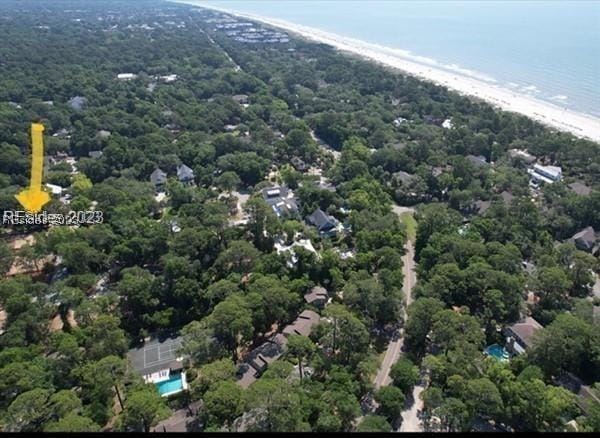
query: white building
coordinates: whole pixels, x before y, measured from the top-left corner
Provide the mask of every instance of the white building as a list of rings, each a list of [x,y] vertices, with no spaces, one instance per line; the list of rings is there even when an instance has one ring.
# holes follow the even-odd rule
[[[120,80],[132,80],[136,78],[137,76],[136,74],[130,73],[121,73],[117,75],[117,79]]]
[[[534,182],[542,182],[550,184],[560,181],[562,178],[562,169],[557,166],[544,166],[539,164],[535,164],[532,168],[528,169],[528,172]]]

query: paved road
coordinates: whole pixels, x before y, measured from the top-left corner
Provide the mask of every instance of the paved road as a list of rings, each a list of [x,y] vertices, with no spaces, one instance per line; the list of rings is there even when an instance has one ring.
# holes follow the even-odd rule
[[[394,363],[399,359],[404,341],[404,331],[402,328],[399,338],[389,343],[383,360],[376,376],[374,383],[376,390],[391,383],[389,375],[390,370]],[[414,269],[414,248],[412,242],[408,241],[405,246],[405,254],[402,259],[404,271],[403,292],[406,299],[406,308],[412,303],[412,289],[416,281]],[[403,312],[403,317],[406,318],[406,312],[404,307]]]
[[[423,392],[424,388],[422,385],[416,385],[413,389],[412,397],[413,401],[412,405],[406,410],[402,412],[402,422],[400,427],[399,432],[422,432],[423,430],[422,423],[418,416],[419,411],[423,410],[423,402],[420,397],[420,394]]]

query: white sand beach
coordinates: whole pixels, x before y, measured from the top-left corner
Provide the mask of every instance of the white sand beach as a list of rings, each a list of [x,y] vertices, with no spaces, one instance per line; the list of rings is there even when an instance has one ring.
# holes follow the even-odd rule
[[[410,56],[406,51],[369,43],[293,23],[283,20],[234,11],[207,5],[202,2],[190,0],[174,0],[174,1],[208,8],[283,29],[312,41],[329,45],[338,49],[401,71],[427,81],[446,87],[464,95],[472,96],[484,100],[501,109],[522,114],[558,130],[569,132],[578,137],[600,142],[600,118],[576,112],[542,100],[518,93],[507,88],[502,88],[486,77],[476,77],[445,69],[425,58],[418,62],[418,57]]]

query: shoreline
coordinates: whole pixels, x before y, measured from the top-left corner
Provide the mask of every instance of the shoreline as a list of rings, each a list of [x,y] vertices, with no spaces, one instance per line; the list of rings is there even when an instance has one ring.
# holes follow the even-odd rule
[[[375,62],[386,67],[390,67],[417,78],[447,88],[460,94],[482,100],[503,111],[518,113],[556,130],[568,132],[579,138],[583,138],[600,143],[600,118],[570,110],[536,98],[520,94],[508,89],[471,77],[448,71],[432,65],[422,64],[406,58],[406,51],[366,42],[278,19],[240,12],[205,4],[194,0],[169,0],[174,2],[217,11],[282,29],[288,32],[317,43],[329,45],[344,53],[356,55],[366,60]]]

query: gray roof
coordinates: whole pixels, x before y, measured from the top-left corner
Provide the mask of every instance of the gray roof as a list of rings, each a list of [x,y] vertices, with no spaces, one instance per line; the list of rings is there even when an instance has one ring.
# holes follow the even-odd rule
[[[484,214],[490,207],[492,202],[488,201],[479,200],[474,203],[474,204],[478,214]]]
[[[177,175],[178,179],[182,182],[185,182],[193,180],[195,176],[193,170],[184,164],[182,164],[177,167]]]
[[[232,96],[232,99],[238,103],[247,103],[248,99],[248,95],[244,94],[240,94]]]
[[[295,197],[285,186],[273,186],[262,189],[262,196],[266,203],[271,207],[278,217],[294,215],[298,210],[298,203]]]
[[[320,209],[316,209],[311,215],[307,217],[307,221],[314,226],[321,232],[325,231],[329,231],[337,227],[339,221],[333,217],[327,214]]]
[[[177,353],[181,346],[182,337],[170,337],[165,339],[155,338],[147,342],[143,345],[137,348],[129,350],[127,356],[136,371],[142,375],[148,375],[166,369],[176,369],[181,368],[181,362],[177,360]]]
[[[500,195],[503,199],[505,203],[510,204],[514,198],[514,195],[511,193],[507,191],[503,191]]]
[[[167,179],[167,174],[160,169],[161,168],[156,168],[152,173],[150,177],[150,181],[151,181],[153,185],[161,185],[166,183]]]
[[[87,98],[80,96],[75,96],[68,101],[68,105],[73,109],[77,111],[82,111],[87,102]]]
[[[572,238],[572,240],[578,248],[583,250],[590,251],[593,249],[596,239],[595,231],[593,227],[589,226],[575,234]]]
[[[473,155],[467,155],[467,159],[473,164],[478,167],[485,166],[489,164],[484,156],[480,155],[477,156]]]
[[[95,150],[97,151],[89,151],[88,155],[92,158],[97,159],[101,158],[103,154],[103,151],[99,150]]]
[[[588,186],[582,183],[578,182],[575,182],[568,185],[569,188],[578,195],[582,196],[586,196],[590,194],[592,189]]]
[[[180,409],[176,411],[168,418],[160,422],[150,430],[153,432],[200,432],[201,430],[198,418],[198,414],[202,405],[202,401],[200,400],[190,404],[185,408]]]
[[[282,334],[277,334],[249,353],[246,358],[246,362],[252,366],[259,373],[265,370],[267,366],[275,361],[283,354],[285,345],[287,344],[287,339]]]
[[[304,298],[306,302],[310,304],[316,302],[316,301],[325,300],[325,302],[328,298],[328,294],[326,289],[320,286],[316,286],[312,288],[310,292],[304,295]]]
[[[304,310],[293,323],[289,325],[284,328],[283,333],[286,337],[292,334],[296,334],[304,336],[308,336],[312,331],[313,327],[320,322],[320,316],[316,312],[309,310]]]
[[[399,180],[404,184],[408,184],[409,183],[413,180],[415,176],[406,172],[402,171],[397,172],[393,173],[393,177]]]
[[[511,332],[517,337],[519,342],[525,347],[531,347],[534,333],[543,328],[543,326],[532,317],[526,317],[524,321],[515,324],[507,328]]]

